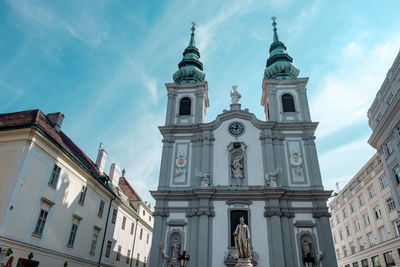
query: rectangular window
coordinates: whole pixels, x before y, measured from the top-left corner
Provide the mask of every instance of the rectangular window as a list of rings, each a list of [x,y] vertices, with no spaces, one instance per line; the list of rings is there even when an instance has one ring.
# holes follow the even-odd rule
[[[381,212],[379,206],[376,206],[374,209],[374,211],[376,219],[378,219],[382,217]]]
[[[133,222],[131,225],[130,234],[133,235],[134,233],[134,228],[135,224]]]
[[[348,196],[349,192],[349,190],[345,190],[343,193],[343,196],[344,198]]]
[[[149,242],[149,237],[150,237],[149,233],[147,233],[146,242],[147,245]]]
[[[354,262],[352,265],[352,267],[359,267],[358,262]]]
[[[126,218],[127,217],[123,216],[122,227],[121,225],[122,229],[123,231],[125,228],[126,222]]]
[[[102,217],[104,210],[105,202],[102,200],[100,200],[100,203],[98,213],[98,217],[101,218],[102,218]]]
[[[333,238],[335,245],[337,242],[336,235],[334,233]]]
[[[350,205],[351,213],[354,213],[356,208],[355,209],[355,205],[353,201]]]
[[[358,220],[355,220],[354,223],[356,232],[360,230],[360,225]]]
[[[388,207],[388,211],[390,212],[394,210],[395,210],[396,206],[395,208],[395,203],[392,197],[391,197],[387,199],[386,198],[386,202]]]
[[[370,198],[372,198],[376,195],[375,192],[373,185],[372,184],[369,188],[369,194]]]
[[[140,234],[139,239],[142,240],[143,233],[143,229],[140,229]]]
[[[49,182],[49,185],[56,187],[57,185],[57,184],[59,177],[61,168],[56,165],[55,165],[52,172]]]
[[[334,224],[334,220],[332,219],[330,220],[331,224],[331,226],[333,229],[335,225]]]
[[[76,235],[77,230],[78,228],[78,224],[77,222],[73,222],[70,233],[68,241],[67,246],[73,247]]]
[[[393,153],[393,149],[391,143],[392,142],[388,142],[386,145],[387,156],[388,155],[389,156]]]
[[[365,247],[364,239],[362,237],[358,239],[358,243],[360,248],[360,251],[363,251]]]
[[[365,175],[363,174],[359,176],[357,180],[358,180],[359,184],[360,183],[365,179]]]
[[[344,257],[347,257],[348,255],[346,246],[343,246],[342,249],[343,249],[343,253]]]
[[[106,251],[105,253],[105,257],[109,258],[110,256],[112,244],[112,241],[107,241]]]
[[[350,185],[350,191],[354,190],[356,188],[357,184],[355,181]]]
[[[375,245],[375,240],[373,235],[374,234],[370,232],[370,233],[367,234],[370,245],[371,246]]]
[[[362,194],[358,197],[360,205],[361,206],[363,206],[365,203],[364,199]]]
[[[390,105],[392,102],[394,98],[394,96],[395,95],[391,94],[387,101],[387,105]]]
[[[129,250],[127,251],[126,264],[129,264],[130,260],[131,250]]]
[[[383,176],[379,178],[380,184],[381,184],[381,188],[383,189],[388,186],[388,182],[386,176]]]
[[[375,256],[371,258],[373,265],[373,267],[381,267],[380,260],[379,261],[379,256]]]
[[[35,228],[34,232],[33,233],[41,236],[43,232],[44,227],[47,219],[48,213],[49,212],[41,208],[39,215]]]
[[[338,214],[336,217],[337,223],[338,225],[340,223],[340,219]]]
[[[397,184],[399,184],[400,182],[400,168],[398,165],[393,171],[394,177]]]
[[[361,267],[369,267],[368,262],[368,260],[367,259],[363,259],[362,261],[361,259]]]
[[[122,247],[120,246],[118,246],[118,250],[116,256],[116,261],[120,261]]]
[[[364,219],[365,225],[369,225],[370,223],[369,217],[367,213],[365,213],[364,215],[363,213],[363,217]]]
[[[344,208],[343,211],[343,215],[344,219],[348,217],[348,214],[346,208]]]
[[[85,204],[84,203],[87,190],[87,187],[83,185],[81,191],[78,202],[81,205]]]
[[[136,266],[139,266],[140,256],[139,252],[137,255],[136,264]]]
[[[99,233],[99,229],[95,228],[94,227],[94,231],[93,235],[90,249],[90,253],[91,255],[95,255],[96,247]]]
[[[112,223],[115,224],[116,223],[117,215],[117,211],[118,213],[117,209],[113,209],[112,219]]]
[[[341,255],[339,249],[336,249],[337,259],[340,259],[341,257]]]
[[[355,246],[353,241],[349,243],[350,248],[351,250],[351,254],[355,254]]]
[[[147,263],[147,257],[144,257],[143,267],[146,267]]]
[[[392,253],[390,250],[389,252],[387,252],[383,254],[384,256],[385,262],[387,267],[388,266],[396,266],[395,262],[393,258]]]
[[[339,232],[340,240],[343,240],[343,234],[341,230]]]
[[[382,243],[383,242],[387,241],[387,236],[386,231],[384,226],[383,226],[378,229],[381,236]]]
[[[351,228],[348,224],[346,227],[346,229],[347,235],[350,236],[352,232],[351,233]]]

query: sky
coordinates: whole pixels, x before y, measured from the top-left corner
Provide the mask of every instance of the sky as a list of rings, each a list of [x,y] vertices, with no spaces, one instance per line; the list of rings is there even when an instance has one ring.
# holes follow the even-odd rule
[[[107,170],[113,161],[126,170],[126,176],[144,200],[154,203],[149,191],[157,188],[162,145],[158,126],[164,125],[167,96],[164,83],[173,82],[172,76],[189,41],[191,22],[196,22],[196,44],[200,51],[209,90],[210,106],[207,111],[207,122],[214,120],[230,103],[229,91],[233,85],[238,85],[242,98],[240,102],[260,119],[266,120],[261,102],[263,74],[272,37],[271,17],[276,15],[278,34],[300,71],[299,77],[310,77],[307,90],[312,120],[319,122],[316,141],[322,177],[326,190],[334,190],[336,181],[342,188],[376,151],[366,142],[372,132],[368,126],[367,112],[399,50],[400,38],[400,4],[399,0],[385,1],[384,5],[378,1],[297,1],[293,0],[229,1],[153,1],[71,0],[67,1],[3,0],[0,4],[0,114],[40,108],[45,114],[59,111],[66,115],[61,129],[95,161],[100,141],[108,153]]]

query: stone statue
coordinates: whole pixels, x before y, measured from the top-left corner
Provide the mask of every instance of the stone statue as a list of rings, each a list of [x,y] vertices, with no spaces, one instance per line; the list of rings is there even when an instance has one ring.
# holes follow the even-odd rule
[[[241,95],[237,90],[238,86],[234,85],[235,86],[232,86],[233,91],[230,92],[230,93],[232,104],[238,104],[240,97],[241,99]]]
[[[250,244],[250,232],[248,226],[244,223],[244,219],[245,218],[241,217],[240,222],[237,226],[235,232],[233,233],[236,247],[238,252],[238,258],[241,259],[250,259],[251,257]]]
[[[209,180],[210,174],[203,172],[204,173],[199,173],[200,181],[200,186],[203,187],[208,187],[210,183],[210,178]]]
[[[306,267],[312,267],[313,263],[315,263],[315,259],[313,255],[313,249],[312,242],[305,240],[304,240],[302,245],[303,255],[303,261]]]
[[[171,261],[174,262],[178,262],[178,258],[180,253],[180,250],[181,246],[179,241],[177,237],[176,236],[172,242],[171,249],[172,247],[172,252]]]
[[[238,153],[233,154],[232,157],[232,165],[231,163],[232,169],[232,176],[235,178],[242,178],[244,177],[243,172],[243,166],[241,163],[242,160],[244,155],[244,151],[243,150],[239,150]]]
[[[269,172],[265,174],[265,178],[267,186],[270,187],[277,187],[278,185],[276,181],[276,178],[280,171],[280,168],[276,168],[275,170],[269,171]]]

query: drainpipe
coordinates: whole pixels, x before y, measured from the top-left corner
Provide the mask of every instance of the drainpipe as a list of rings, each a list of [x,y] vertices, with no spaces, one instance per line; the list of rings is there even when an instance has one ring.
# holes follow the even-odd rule
[[[136,238],[137,230],[138,223],[139,219],[137,217],[136,222],[134,234],[134,238],[132,248],[132,255],[130,265],[130,267],[132,267],[133,260],[134,250]]]
[[[101,261],[104,245],[106,235],[108,224],[109,218],[111,207],[112,201],[116,199],[117,196],[114,193],[114,197],[110,199],[108,212],[107,217],[104,233],[103,238],[100,254],[98,263],[98,267],[102,266],[101,265]]]

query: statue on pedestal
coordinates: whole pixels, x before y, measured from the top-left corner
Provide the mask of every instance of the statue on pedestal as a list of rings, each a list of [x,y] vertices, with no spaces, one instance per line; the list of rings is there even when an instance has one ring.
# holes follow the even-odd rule
[[[238,263],[234,266],[236,267],[253,266],[251,263],[251,259],[250,238],[250,234],[249,227],[244,223],[244,219],[245,218],[241,217],[240,222],[237,226],[235,232],[233,233],[235,242],[235,246],[237,249]]]
[[[233,85],[232,88],[233,92],[232,90],[230,94],[231,98],[232,104],[237,104],[239,103],[239,99],[242,97],[240,93],[237,91],[238,87],[239,86]]]

